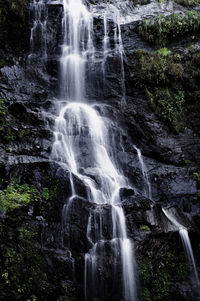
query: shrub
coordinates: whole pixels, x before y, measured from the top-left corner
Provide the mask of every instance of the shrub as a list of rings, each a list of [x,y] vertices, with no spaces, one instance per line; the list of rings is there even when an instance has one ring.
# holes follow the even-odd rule
[[[150,230],[149,226],[145,225],[141,225],[140,228],[140,230],[145,231],[150,231]]]
[[[21,206],[25,206],[29,205],[32,201],[38,201],[40,198],[40,194],[36,187],[32,185],[24,184],[25,185],[20,185],[15,181],[17,180],[12,180],[10,185],[7,188],[0,192],[0,209],[4,211],[11,210]]]
[[[155,44],[159,47],[164,47],[169,40],[176,38],[176,39],[184,36],[190,34],[198,32],[200,25],[200,13],[192,11],[188,11],[184,16],[177,14],[172,14],[167,16],[161,15],[154,18],[145,20],[139,25],[138,30],[139,35],[145,40],[151,43]]]
[[[196,6],[199,2],[199,0],[175,0],[176,3],[186,7],[192,7]]]
[[[169,83],[171,82],[171,78],[177,80],[181,79],[183,75],[184,70],[182,65],[179,61],[177,64],[177,57],[171,55],[171,51],[166,48],[162,48],[156,52],[146,52],[142,50],[136,51],[136,60],[135,77],[137,81],[140,86],[144,86],[145,84],[153,86]]]
[[[147,95],[148,98],[152,106],[157,114],[159,115],[166,121],[173,126],[176,131],[178,131],[178,122],[183,112],[184,104],[184,95],[183,91],[179,91],[175,92],[172,91],[167,88],[155,88],[152,93],[150,91],[146,91]]]

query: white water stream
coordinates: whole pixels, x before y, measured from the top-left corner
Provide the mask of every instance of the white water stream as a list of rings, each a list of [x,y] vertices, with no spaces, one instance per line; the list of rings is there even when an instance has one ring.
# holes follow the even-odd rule
[[[127,236],[125,216],[121,206],[119,193],[121,188],[127,186],[126,179],[119,171],[116,166],[112,155],[108,133],[109,129],[109,123],[95,110],[93,106],[88,104],[85,93],[86,78],[85,74],[86,70],[86,65],[93,61],[95,52],[93,41],[93,16],[88,10],[81,0],[64,0],[63,30],[64,40],[62,47],[62,53],[60,61],[61,71],[61,100],[59,103],[59,113],[55,120],[55,128],[54,132],[55,140],[51,155],[52,159],[64,164],[71,173],[71,190],[72,194],[68,204],[63,209],[63,214],[67,214],[71,202],[75,201],[76,192],[74,187],[72,174],[76,175],[83,182],[87,188],[89,200],[97,205],[95,210],[91,210],[88,225],[87,238],[91,245],[89,252],[85,256],[85,301],[97,299],[103,301],[103,292],[98,291],[98,270],[103,263],[101,258],[107,243],[111,246],[113,256],[113,261],[119,261],[122,268],[123,296],[125,301],[136,301],[136,288],[134,270],[134,262],[133,245],[131,241]],[[104,238],[102,229],[103,211],[103,206],[110,206],[112,221],[113,234],[110,240]],[[115,25],[115,34],[116,52],[120,54],[121,62],[123,61],[123,52],[120,28],[119,24]],[[104,55],[104,63],[109,51],[109,47],[107,27],[107,19],[105,14],[104,20],[105,30],[104,45],[102,50]],[[119,18],[117,10],[113,10],[112,15],[115,23]],[[124,82],[124,76],[123,63],[121,63],[122,73],[122,82]],[[124,92],[123,100],[125,100],[125,88],[123,83],[122,88]],[[93,227],[95,230],[95,235],[91,234]],[[114,266],[112,271],[114,276]]]
[[[198,300],[200,300],[200,282],[198,274],[195,260],[187,228],[185,227],[177,221],[176,217],[167,209],[162,208],[162,210],[167,219],[171,222],[175,229],[179,231],[179,232],[186,256],[188,260],[192,273],[192,282],[195,292],[197,296]],[[141,152],[135,145],[134,147],[137,152],[138,158],[141,165],[141,168],[143,176],[143,180],[147,187],[146,196],[150,199],[152,200],[151,184],[149,178],[149,177],[146,166],[143,159]]]
[[[186,255],[191,268],[194,280],[193,280],[195,288],[198,292],[198,293],[200,297],[200,281],[199,279],[196,265],[192,248],[189,237],[188,232],[188,231],[184,226],[180,224],[169,210],[163,208],[162,210],[165,215],[170,222],[178,229],[183,245],[185,252]]]
[[[151,184],[149,178],[148,172],[146,166],[144,162],[143,157],[141,153],[140,149],[139,149],[135,146],[134,145],[135,151],[136,149],[137,154],[141,167],[141,169],[143,177],[143,181],[146,187],[146,189],[144,191],[144,195],[151,200],[152,200],[152,193]]]
[[[29,61],[31,61],[35,56],[37,53],[37,58],[39,57],[45,62],[46,62],[47,56],[47,50],[46,33],[47,21],[48,17],[46,5],[47,0],[32,0],[30,4],[30,11],[33,15],[33,24],[31,29],[30,44],[30,48]]]
[[[93,41],[93,21],[97,11],[90,12],[81,0],[63,0],[64,11],[62,24],[63,30],[63,37],[62,54],[60,59],[61,79],[60,92],[62,97],[58,103],[58,115],[55,119],[54,135],[55,139],[52,150],[51,158],[63,165],[71,172],[71,196],[63,209],[63,227],[65,227],[70,205],[77,197],[73,181],[73,174],[77,176],[87,187],[89,201],[96,204],[96,208],[90,212],[87,230],[87,237],[91,247],[85,258],[84,283],[86,301],[98,299],[104,301],[104,292],[97,289],[99,283],[98,270],[104,263],[103,258],[106,253],[107,245],[110,245],[113,263],[119,262],[121,266],[123,289],[123,300],[128,301],[137,301],[133,244],[127,235],[125,216],[120,203],[120,188],[128,186],[127,180],[116,166],[114,158],[115,149],[109,138],[110,122],[103,118],[88,101],[86,95],[86,66],[95,64],[95,49]],[[119,11],[113,3],[103,10],[104,35],[102,47],[102,74],[105,80],[106,74],[105,66],[108,56],[114,51],[110,47],[110,35],[111,29],[114,37],[115,49],[115,55],[119,56],[121,64],[122,105],[126,100],[124,61],[124,52],[120,25],[122,21]],[[30,8],[33,14],[33,23],[30,40],[31,46],[30,61],[37,53],[45,62],[47,58],[46,31],[48,17],[46,5],[47,1],[43,0],[32,0]],[[200,291],[200,284],[188,232],[167,210],[163,209],[164,214],[179,231],[188,260],[192,268],[196,286]],[[109,205],[111,213],[112,235],[111,239],[105,238],[103,229],[104,219],[103,213],[104,207]],[[144,182],[147,187],[145,196],[152,199],[149,177],[140,150],[135,147],[141,167]],[[38,35],[41,39],[39,50],[36,42]],[[113,265],[113,280],[117,271]],[[115,25],[110,27],[110,21]]]

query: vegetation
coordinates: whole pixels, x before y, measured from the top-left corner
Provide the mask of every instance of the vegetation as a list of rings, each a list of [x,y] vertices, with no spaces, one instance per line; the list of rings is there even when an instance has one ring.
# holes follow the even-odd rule
[[[43,295],[48,296],[51,292],[51,287],[46,274],[44,266],[45,266],[45,262],[39,251],[34,245],[38,236],[38,228],[32,225],[30,222],[26,221],[22,218],[12,216],[8,219],[12,226],[6,225],[0,223],[1,228],[0,237],[2,242],[0,248],[0,264],[1,268],[0,277],[0,300],[27,300],[25,301],[43,300]]]
[[[168,301],[170,298],[172,284],[177,276],[181,279],[185,279],[189,273],[189,268],[186,262],[183,254],[177,259],[177,255],[172,253],[168,252],[160,258],[155,257],[158,261],[153,263],[155,254],[151,251],[147,251],[145,258],[139,260],[139,275],[142,287],[142,294],[141,301],[157,301],[161,300],[164,301]]]
[[[136,62],[135,78],[139,86],[144,89],[147,98],[155,112],[157,114],[165,121],[169,124],[175,129],[178,130],[178,124],[183,114],[184,108],[185,99],[185,95],[182,87],[177,83],[182,81],[184,69],[179,56],[172,56],[171,51],[166,48],[162,48],[155,52],[146,52],[142,50],[138,50],[136,53]]]
[[[11,181],[11,182],[7,188],[0,192],[0,209],[4,211],[11,210],[21,206],[26,206],[33,202],[38,201],[41,197],[41,195],[35,186],[26,184],[23,185],[19,185],[15,179]]]
[[[28,17],[27,6],[30,0],[0,0],[0,29],[1,27],[0,36],[0,49],[3,50],[5,49],[6,45],[12,44],[12,50],[21,55],[27,48],[29,43],[27,38],[28,36]],[[0,62],[0,68],[1,64],[5,62],[2,58]]]
[[[152,108],[158,116],[177,132],[186,124],[192,127],[197,134],[200,129],[199,111],[200,95],[199,85],[200,75],[200,51],[195,49],[194,45],[189,45],[187,59],[182,53],[173,53],[169,48],[161,48],[156,51],[146,51],[139,49],[132,55],[132,59],[134,67],[134,79],[136,86],[143,90]]]
[[[196,182],[196,186],[198,190],[200,189],[200,173],[198,172],[194,172],[193,175],[193,180],[197,181]],[[200,198],[200,191],[198,191],[197,192],[198,202]]]
[[[183,91],[179,91],[179,90],[175,92],[172,91],[167,88],[155,88],[152,93],[148,91],[147,92],[147,96],[151,104],[154,108],[156,113],[161,116],[163,120],[168,122],[173,125],[175,130],[177,131],[179,130],[178,123],[183,112],[184,99],[184,95]]]
[[[30,134],[30,130],[28,129],[23,129],[23,126],[20,124],[19,126],[19,121],[17,122],[17,126],[15,126],[15,120],[14,116],[11,115],[9,111],[8,102],[6,98],[0,98],[0,137],[5,144],[14,141],[22,141],[28,138]]]
[[[193,178],[197,183],[198,184],[200,185],[200,173],[196,172],[193,173]]]
[[[184,16],[177,14],[173,14],[165,16],[164,15],[160,15],[156,17],[151,19],[147,19],[143,21],[138,28],[138,31],[141,37],[145,40],[156,45],[158,47],[164,47],[167,43],[169,41],[173,39],[179,39],[186,35],[191,35],[197,33],[200,27],[200,13],[192,11],[188,11]]]
[[[198,4],[199,4],[200,1],[198,0],[175,0],[176,3],[188,8],[196,6]]]
[[[140,230],[145,231],[150,231],[150,229],[148,225],[141,225],[140,228]]]
[[[75,292],[73,288],[68,286],[66,279],[66,271],[63,269],[53,270],[53,272],[49,271],[45,256],[41,250],[41,224],[27,214],[27,210],[20,209],[23,205],[23,209],[31,205],[33,209],[34,214],[41,214],[44,208],[49,208],[50,202],[52,209],[55,205],[54,199],[59,187],[59,182],[55,179],[51,178],[48,174],[42,171],[41,185],[40,189],[31,184],[21,184],[14,178],[7,187],[5,181],[0,181],[1,187],[5,187],[0,193],[0,210],[6,210],[6,218],[0,219],[0,274],[0,301],[11,300],[28,301],[47,300],[74,301]],[[51,215],[51,210],[45,213]]]

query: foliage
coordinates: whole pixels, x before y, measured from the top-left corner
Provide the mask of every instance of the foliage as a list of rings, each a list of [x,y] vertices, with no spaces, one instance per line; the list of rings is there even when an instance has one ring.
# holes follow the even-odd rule
[[[167,56],[171,54],[172,53],[171,50],[170,50],[165,47],[164,48],[160,48],[157,52],[159,55],[163,56]]]
[[[199,110],[200,98],[200,90],[199,86],[200,74],[200,52],[194,44],[191,48],[191,43],[190,45],[190,49],[186,57],[180,52],[173,53],[170,49],[162,48],[156,51],[146,51],[139,49],[131,57],[133,64],[135,85],[143,90],[155,113],[173,129],[177,132],[181,130],[185,125],[193,128],[193,129],[199,136],[200,126]]]
[[[6,112],[7,114],[6,99],[4,98],[0,98],[0,132],[3,128],[3,125],[5,120]]]
[[[193,7],[197,5],[200,1],[198,0],[175,0],[176,3],[186,7]]]
[[[136,64],[135,77],[139,85],[141,86],[145,84],[157,85],[170,83],[172,79],[179,80],[183,77],[183,67],[180,61],[180,58],[175,57],[171,55],[171,51],[166,48],[162,48],[156,52],[148,52],[138,49],[135,54],[136,58]]]
[[[195,181],[200,183],[200,173],[196,172],[193,173],[193,178]]]
[[[184,256],[179,257],[178,260],[175,254],[168,252],[161,258],[160,257],[156,263],[154,261],[154,255],[152,251],[146,254],[145,258],[140,258],[138,266],[139,270],[139,275],[142,287],[142,301],[160,301],[158,300],[167,301],[170,299],[170,292],[174,279],[177,275],[181,279],[185,279],[189,273],[189,269]]]
[[[150,229],[148,225],[140,225],[140,230],[145,231],[150,231]]]
[[[25,14],[28,2],[30,1],[26,0],[10,0],[12,1],[6,0],[0,0],[0,23],[2,24],[6,23],[10,13],[11,13],[15,15],[15,17],[19,17],[19,16],[23,18],[25,17]]]
[[[153,93],[147,91],[148,97],[150,102],[153,107],[155,107],[155,112],[161,116],[162,116],[163,120],[164,120],[175,126],[177,126],[179,120],[183,112],[184,100],[184,95],[183,91],[178,91],[175,93],[167,88],[155,88],[153,92]]]
[[[36,188],[35,186],[26,184],[22,185],[20,185],[15,181],[17,180],[12,180],[10,184],[7,188],[0,192],[0,209],[5,211],[14,209],[21,206],[25,206],[30,204],[30,203],[34,201],[38,201],[40,198],[40,194]]]
[[[11,182],[5,189],[0,192],[0,205],[7,209],[5,219],[0,220],[0,275],[0,301],[10,300],[23,301],[55,300],[70,301],[75,301],[75,292],[70,282],[69,286],[66,277],[66,272],[63,268],[49,269],[46,261],[46,257],[41,247],[42,226],[40,222],[36,221],[34,218],[36,214],[41,214],[41,207],[51,203],[55,210],[56,205],[53,201],[58,190],[58,181],[47,174],[47,171],[41,171],[41,186],[39,191],[34,185],[28,184],[19,184],[14,178]],[[27,214],[28,210],[19,210],[17,206],[25,206],[30,204],[33,209],[33,215]],[[0,181],[1,187],[5,187],[6,181]],[[45,218],[48,217],[49,212],[47,210]],[[52,210],[55,218],[55,211]]]
[[[200,173],[198,172],[194,172],[193,175],[193,180],[196,181],[196,185],[197,189],[200,189]],[[200,197],[200,191],[197,192],[198,200]]]
[[[34,245],[38,236],[38,228],[34,226],[29,222],[26,222],[21,219],[15,217],[8,220],[16,227],[3,226],[3,230],[0,234],[1,241],[3,242],[0,247],[0,264],[1,268],[0,277],[0,301],[9,300],[24,300],[28,301],[43,300],[43,296],[48,296],[51,291],[51,287],[48,280],[47,275],[44,270],[44,265],[45,263],[38,249]]]
[[[23,126],[17,122],[17,127],[16,125],[15,118],[10,114],[9,109],[9,103],[7,99],[8,98],[0,98],[0,137],[3,141],[5,144],[14,141],[22,141],[26,139],[30,136],[30,130],[28,129],[23,129]]]
[[[156,44],[158,47],[162,47],[166,45],[167,41],[173,39],[182,37],[186,35],[191,34],[198,32],[200,25],[200,13],[192,11],[188,11],[184,16],[177,14],[173,14],[165,16],[164,15],[160,15],[156,17],[151,19],[147,19],[143,21],[138,28],[139,33],[143,39],[148,41],[148,42]]]
[[[139,87],[144,89],[148,100],[157,115],[158,115],[166,122],[170,125],[177,131],[179,130],[179,122],[184,113],[185,96],[184,89],[181,84],[184,72],[184,68],[181,61],[182,58],[178,55],[172,55],[171,51],[166,48],[162,48],[155,52],[146,52],[142,50],[136,51],[135,56],[135,77],[136,83]]]
[[[66,283],[64,282],[62,282],[61,289],[61,295],[58,300],[59,301],[75,301],[75,294],[74,290],[69,290]]]

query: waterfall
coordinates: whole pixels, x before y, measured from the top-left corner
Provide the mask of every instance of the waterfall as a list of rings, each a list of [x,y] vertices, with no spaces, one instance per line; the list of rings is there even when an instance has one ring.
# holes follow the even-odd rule
[[[30,42],[30,53],[28,58],[30,62],[35,56],[40,57],[45,63],[47,59],[47,46],[46,35],[47,17],[48,17],[46,5],[47,0],[32,0],[30,4],[30,11],[33,15],[33,24],[31,29]]]
[[[120,189],[128,185],[127,180],[117,168],[112,154],[116,150],[110,150],[114,147],[109,139],[109,132],[111,131],[110,122],[104,118],[95,110],[93,105],[89,104],[85,93],[86,77],[86,65],[94,61],[95,51],[93,43],[93,16],[88,10],[81,0],[64,0],[63,5],[64,9],[62,25],[64,36],[60,61],[61,82],[60,87],[60,100],[58,106],[58,115],[55,119],[54,136],[55,138],[52,149],[51,158],[61,164],[70,172],[71,190],[71,196],[67,203],[63,209],[63,220],[67,221],[67,216],[71,203],[76,200],[77,193],[73,181],[73,174],[77,177],[84,183],[87,188],[89,201],[95,205],[94,209],[91,209],[88,221],[87,234],[87,239],[91,246],[89,250],[85,255],[84,286],[85,300],[104,300],[104,289],[98,289],[106,286],[99,277],[99,270],[104,264],[104,255],[109,251],[113,263],[118,263],[121,268],[118,272],[122,274],[122,296],[124,301],[136,301],[136,287],[134,271],[134,252],[133,242],[128,238],[127,233],[125,217],[123,210],[120,204]],[[118,12],[113,9],[115,25],[115,38],[116,52],[120,54],[122,74],[122,83],[124,79],[123,52],[121,35]],[[103,211],[108,207],[111,213],[111,219],[112,229],[111,238],[105,237],[103,229],[104,219]],[[109,50],[108,36],[106,26],[108,20],[104,17],[105,32],[104,45],[102,51],[105,56],[108,54]],[[116,274],[116,264],[110,267],[113,275],[113,279],[121,276]],[[123,100],[125,100],[125,85],[123,84]],[[65,221],[61,227],[65,227]]]
[[[192,248],[190,240],[188,233],[188,231],[184,226],[180,224],[169,210],[163,208],[162,210],[165,215],[170,222],[178,229],[185,252],[187,258],[190,265],[191,271],[192,269],[193,280],[195,291],[196,291],[199,298],[200,298],[200,281],[199,279],[196,265]]]
[[[135,151],[136,149],[137,154],[141,167],[141,169],[143,177],[143,181],[145,185],[148,188],[146,189],[145,189],[144,193],[146,197],[147,197],[151,200],[152,200],[152,196],[151,185],[149,178],[148,172],[142,156],[140,149],[139,149],[135,146],[134,145]]]
[[[120,59],[121,65],[121,85],[122,97],[121,101],[122,107],[126,100],[126,93],[125,80],[124,59],[125,55],[124,50],[122,39],[121,29],[120,24],[120,12],[114,5],[110,4],[106,6],[108,7],[104,13],[103,20],[104,18],[104,31],[103,48],[104,52],[102,64],[104,80],[105,82],[105,65],[108,55],[111,50],[109,47],[109,37],[108,33],[110,29],[109,26],[109,21],[111,20],[114,24],[114,29],[113,35],[114,33],[114,39],[115,55],[118,55]]]
[[[200,297],[200,281],[199,279],[196,265],[192,248],[190,240],[188,233],[188,231],[184,226],[179,223],[173,214],[169,212],[169,210],[162,208],[162,210],[164,214],[167,218],[175,227],[175,229],[178,229],[186,256],[188,260],[189,264],[191,268],[193,279],[193,283],[194,289],[199,299]],[[147,187],[147,190],[143,192],[147,195],[145,196],[152,200],[151,185],[148,174],[147,169],[142,156],[140,149],[139,149],[135,146],[134,145],[135,150],[136,150],[141,167],[144,182]]]

